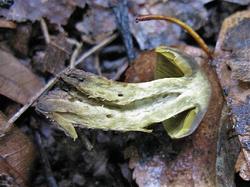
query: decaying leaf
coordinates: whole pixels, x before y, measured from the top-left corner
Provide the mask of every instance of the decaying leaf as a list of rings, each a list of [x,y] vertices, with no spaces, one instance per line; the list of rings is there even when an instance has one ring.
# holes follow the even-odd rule
[[[51,23],[62,24],[66,24],[68,19],[74,10],[76,5],[83,7],[85,6],[85,1],[73,0],[65,0],[61,1],[53,0],[15,0],[13,4],[14,5],[11,5],[9,9],[2,9],[0,10],[0,14],[8,19],[13,20],[20,22],[26,21],[27,20],[34,21],[39,20],[43,17],[45,17],[50,20]]]
[[[30,140],[18,129],[18,128],[14,127],[5,134],[1,134],[0,141],[0,186],[15,186],[25,187],[27,186],[30,172],[35,156],[34,147]],[[3,126],[5,122],[5,118],[1,112],[0,115],[0,132],[4,131]]]
[[[41,81],[28,69],[24,66],[13,56],[9,53],[2,51],[0,51],[0,60],[1,58],[0,65],[0,94],[1,94],[19,103],[24,104],[41,89],[43,85]]]
[[[0,20],[0,28],[4,28],[15,29],[16,28],[16,24],[14,22],[7,20],[6,20],[2,18]]]
[[[32,32],[32,25],[30,24],[18,24],[16,29],[15,32],[14,36],[12,37],[11,38],[10,44],[13,49],[19,54],[26,57],[28,56],[29,49],[29,45]]]
[[[77,136],[73,125],[91,128],[95,128],[107,130],[134,131],[140,131],[149,132],[148,126],[155,123],[164,122],[164,126],[169,135],[173,138],[180,138],[191,134],[198,126],[206,111],[210,96],[210,86],[208,81],[192,57],[182,53],[176,49],[163,46],[156,48],[157,58],[157,62],[155,72],[155,77],[160,79],[142,83],[119,83],[78,70],[71,70],[62,75],[62,79],[66,84],[70,85],[69,91],[55,91],[41,99],[37,105],[37,110],[43,113],[57,122],[74,140]]]
[[[218,126],[223,104],[223,100],[218,82],[215,74],[208,65],[207,60],[202,52],[198,49],[190,47],[182,47],[182,50],[194,57],[204,70],[209,78],[212,88],[212,94],[208,110],[198,129],[190,136],[178,142],[158,143],[151,142],[151,147],[157,147],[153,153],[148,154],[146,153],[147,149],[144,143],[137,145],[136,149],[130,153],[130,165],[131,169],[134,169],[133,176],[137,183],[140,187],[159,186],[183,186],[184,183],[187,186],[216,186],[216,154]],[[177,152],[169,151],[171,144],[175,149],[180,150]],[[147,72],[149,77],[153,74],[153,70]],[[143,141],[143,143],[147,141],[146,137]],[[139,82],[137,78],[135,82]],[[155,63],[153,60],[151,63]],[[144,81],[142,78],[140,81]],[[138,153],[139,150],[142,153]]]
[[[116,22],[115,17],[111,10],[103,7],[97,6],[92,6],[87,12],[85,16],[84,17],[83,21],[76,24],[76,28],[81,32],[82,32],[82,40],[88,43],[95,44],[100,42],[104,39],[106,38],[113,33],[117,26],[116,27]]]
[[[39,51],[37,52],[35,58],[34,56],[35,65],[38,70],[42,72],[48,72],[52,74],[56,74],[60,72],[64,69],[66,68],[66,60],[68,60],[72,51],[72,46],[71,44],[67,42],[67,38],[65,33],[61,33],[56,36],[51,36],[51,41],[46,47],[45,51]]]
[[[152,14],[165,15],[178,18],[186,23],[196,30],[197,29],[204,25],[207,19],[207,11],[203,6],[205,2],[199,1],[189,0],[184,2],[180,1],[169,0],[167,1],[154,1],[151,4],[146,1],[136,1],[131,4],[130,25],[131,30],[141,49],[151,49],[156,47],[160,45],[169,45],[176,44],[180,43],[179,39],[181,35],[181,30],[178,26],[170,24],[165,22],[157,21],[152,21],[145,23],[135,23],[135,16],[142,15]]]
[[[217,42],[215,51],[216,55],[214,62],[216,65],[219,78],[226,97],[227,103],[231,110],[231,113],[236,132],[239,134],[239,139],[241,143],[246,162],[247,162],[248,168],[250,168],[250,104],[250,93],[249,78],[250,68],[249,64],[250,56],[249,57],[250,44],[248,41],[250,37],[249,29],[250,27],[250,11],[242,11],[244,12],[239,12],[227,18],[224,22]]]
[[[238,157],[235,167],[236,172],[239,172],[239,175],[245,180],[249,181],[250,179],[250,172],[248,164],[246,160],[243,152],[241,151]]]

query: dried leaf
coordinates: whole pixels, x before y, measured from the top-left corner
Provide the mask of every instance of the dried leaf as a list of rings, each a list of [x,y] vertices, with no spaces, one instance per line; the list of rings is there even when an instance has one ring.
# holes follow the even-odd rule
[[[4,28],[15,29],[16,28],[16,24],[14,22],[6,20],[6,19],[1,18],[0,21],[0,28]]]
[[[177,26],[170,23],[163,22],[159,21],[153,21],[142,23],[136,23],[134,16],[141,15],[152,14],[165,15],[178,18],[183,21],[189,25],[194,29],[198,29],[202,27],[205,23],[207,19],[207,10],[203,6],[203,2],[199,1],[189,0],[184,2],[178,1],[170,0],[164,2],[160,1],[150,4],[146,3],[144,4],[138,1],[138,3],[134,2],[130,12],[131,12],[130,17],[130,26],[131,30],[141,49],[151,49],[156,47],[160,45],[167,45],[176,44],[180,43],[179,39],[181,35],[181,29]],[[186,3],[189,3],[188,7]]]
[[[76,4],[81,6],[82,7],[86,6],[85,5],[85,1],[73,0],[65,0],[61,1],[53,0],[20,0],[15,0],[13,5],[8,9],[2,9],[0,10],[0,14],[8,19],[13,20],[20,22],[26,21],[27,20],[34,21],[39,20],[43,17],[46,17],[51,23],[62,24],[66,24],[68,19],[74,10]]]
[[[140,82],[145,81],[143,82],[149,81],[154,79],[154,74],[151,72],[154,72],[156,63],[152,63],[157,61],[156,60],[157,54],[153,51],[147,51],[139,54],[139,55],[134,61],[132,66],[130,66],[126,72],[125,77],[125,82],[132,82],[137,83],[135,82]]]
[[[34,147],[30,140],[29,140],[18,128],[14,127],[0,138],[0,186],[18,186],[23,187],[27,186],[30,170],[32,166],[35,156]],[[0,130],[2,130],[2,125],[6,122],[4,117],[2,113],[0,113]]]
[[[19,63],[18,59],[17,59],[9,53],[2,51],[0,51],[0,60],[1,58],[0,65],[0,94],[1,94],[19,103],[24,104],[41,89],[43,85],[41,81],[28,69],[20,63]]]
[[[249,169],[250,167],[250,109],[250,93],[249,78],[250,68],[249,64],[250,58],[248,52],[250,49],[250,43],[246,41],[250,38],[249,30],[250,26],[250,11],[243,11],[235,14],[227,18],[224,22],[217,42],[215,51],[216,55],[214,62],[217,68],[217,73],[219,76],[220,81],[226,97],[227,103],[231,110],[232,117],[236,132],[239,134],[239,138],[243,151],[244,156]]]
[[[76,28],[81,32],[82,32],[82,39],[86,42],[91,44],[95,44],[100,42],[104,39],[106,38],[113,33],[116,28],[116,22],[115,17],[111,10],[110,9],[97,6],[92,6],[83,17],[83,21],[80,22],[76,24]]]
[[[130,166],[134,171],[133,176],[140,187],[155,186],[183,186],[184,183],[187,186],[216,186],[216,151],[217,141],[218,125],[223,104],[223,100],[218,82],[215,74],[207,64],[207,59],[204,58],[203,54],[200,50],[189,47],[182,47],[182,49],[194,57],[204,69],[208,76],[213,90],[209,107],[207,112],[201,124],[194,134],[180,141],[168,143],[169,145],[173,144],[174,147],[178,148],[179,152],[175,153],[174,155],[165,150],[167,145],[158,143],[157,150],[146,157],[142,155],[133,153],[134,155],[130,157]],[[137,149],[146,154],[145,146],[140,145]],[[153,72],[148,71],[147,74],[150,77]],[[143,140],[145,143],[146,139]],[[141,79],[140,81],[145,81]]]
[[[19,54],[26,57],[28,56],[29,48],[30,39],[32,32],[32,25],[30,24],[18,24],[15,34],[11,39],[10,42],[11,47]]]
[[[56,74],[60,72],[67,67],[64,65],[66,64],[66,60],[68,60],[72,51],[72,46],[68,41],[67,43],[67,38],[65,33],[61,33],[56,36],[51,36],[51,43],[47,44],[46,48],[44,52],[39,51],[34,58],[34,61],[36,69],[42,72],[48,72],[52,74]]]
[[[250,179],[250,172],[249,167],[244,155],[243,151],[241,151],[238,157],[237,162],[235,166],[236,173],[237,172],[239,172],[239,175],[245,180],[249,181]]]

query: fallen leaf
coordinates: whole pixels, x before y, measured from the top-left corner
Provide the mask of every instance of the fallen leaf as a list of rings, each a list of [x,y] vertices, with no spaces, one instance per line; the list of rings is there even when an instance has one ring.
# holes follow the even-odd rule
[[[81,32],[83,41],[84,41],[91,44],[96,44],[100,42],[112,34],[116,28],[116,22],[115,17],[111,10],[107,8],[96,6],[92,6],[83,17],[82,21],[77,23],[76,26],[77,30]]]
[[[250,179],[250,172],[247,161],[246,160],[244,156],[244,153],[241,151],[238,157],[235,167],[236,172],[239,172],[239,176],[240,175],[242,179],[249,181]]]
[[[239,134],[239,139],[242,147],[242,151],[246,160],[248,168],[250,168],[250,135],[249,131],[250,127],[250,93],[249,78],[250,68],[249,64],[250,56],[247,54],[250,49],[250,44],[248,41],[250,37],[249,31],[250,25],[250,11],[243,11],[232,15],[226,19],[223,23],[221,31],[216,46],[215,51],[216,57],[213,62],[216,66],[217,73],[219,77],[226,99],[228,105],[231,110],[232,120],[233,121],[236,133]]]
[[[2,9],[0,10],[0,14],[8,19],[13,20],[20,22],[26,21],[27,20],[34,21],[39,20],[43,17],[46,17],[52,23],[61,24],[63,25],[67,23],[67,20],[75,9],[75,5],[79,5],[83,8],[85,5],[85,1],[73,0],[66,0],[62,1],[52,0],[15,0],[13,5],[8,9]]]
[[[132,1],[135,2],[131,4],[130,25],[131,31],[138,43],[141,49],[151,49],[156,47],[160,45],[169,45],[176,44],[180,43],[179,39],[181,36],[181,31],[180,27],[173,24],[162,21],[154,21],[139,23],[135,23],[135,16],[142,15],[152,14],[165,15],[178,18],[186,23],[196,30],[202,27],[206,23],[208,14],[206,9],[204,7],[204,2],[200,1],[196,1],[190,0],[184,2],[178,1],[168,0],[170,1],[155,1],[151,4],[145,2],[137,1]]]
[[[217,135],[219,128],[219,123],[223,102],[223,98],[221,94],[220,87],[217,80],[216,75],[208,64],[203,52],[201,50],[186,46],[181,49],[190,55],[192,55],[203,68],[209,78],[213,90],[210,104],[207,112],[202,122],[197,130],[190,136],[178,141],[172,141],[168,140],[167,142],[159,143],[151,143],[155,150],[153,153],[149,153],[145,150],[147,139],[145,135],[140,145],[137,145],[137,151],[143,152],[140,154],[136,154],[135,151],[132,152],[133,156],[130,156],[130,165],[131,169],[134,169],[133,176],[137,183],[140,187],[159,186],[183,186],[184,183],[187,186],[216,186],[216,171]],[[152,75],[154,70],[150,70],[146,73],[150,78]],[[176,152],[167,150],[172,146],[179,151]],[[135,81],[144,81],[144,76],[140,76],[140,80],[136,77]],[[132,75],[132,70],[128,70],[129,74]],[[148,63],[145,67],[149,67]],[[136,67],[130,69],[138,69]],[[152,65],[155,62],[151,61]],[[142,65],[140,69],[144,68]]]
[[[32,32],[32,25],[30,24],[18,24],[17,29],[16,27],[15,33],[11,38],[10,43],[11,47],[19,54],[25,57],[29,56],[28,55],[29,49],[29,45]]]
[[[46,47],[45,51],[38,51],[36,55],[35,57],[34,55],[34,63],[36,67],[36,69],[42,72],[48,72],[52,74],[56,74],[60,72],[64,69],[66,68],[66,60],[68,60],[72,51],[72,45],[68,42],[67,41],[67,37],[65,33],[61,33],[55,36],[50,36],[51,40],[51,41]]]
[[[157,58],[156,52],[152,51],[147,51],[139,54],[139,56],[134,60],[133,65],[128,68],[125,75],[125,82],[140,82],[144,81],[146,82],[152,80],[153,80],[154,76],[153,72],[155,68],[156,63],[152,63],[155,62],[156,62],[156,56]]]
[[[30,172],[35,156],[34,147],[30,140],[29,140],[18,128],[14,127],[0,138],[0,186],[18,186],[23,187],[27,186],[28,181]],[[4,115],[0,112],[0,129],[2,132],[3,125],[6,121]]]
[[[16,28],[16,24],[14,22],[1,18],[0,21],[0,27],[3,28],[15,29]]]
[[[1,58],[0,65],[0,94],[1,94],[19,103],[24,104],[41,89],[43,85],[41,81],[28,69],[19,62],[14,56],[9,53],[2,51],[0,51],[0,60]]]

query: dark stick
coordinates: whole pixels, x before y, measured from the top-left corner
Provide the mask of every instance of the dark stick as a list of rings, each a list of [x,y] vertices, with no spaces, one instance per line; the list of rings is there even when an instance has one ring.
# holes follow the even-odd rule
[[[128,58],[130,62],[136,57],[133,45],[133,42],[129,26],[128,8],[128,4],[127,0],[118,0],[113,3],[112,5],[113,11],[116,17],[116,20],[119,32],[121,33],[126,50]]]

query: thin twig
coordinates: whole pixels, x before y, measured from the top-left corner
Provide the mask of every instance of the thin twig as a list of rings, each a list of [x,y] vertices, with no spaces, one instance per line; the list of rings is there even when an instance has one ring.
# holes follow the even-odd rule
[[[124,72],[127,68],[129,64],[128,63],[126,60],[127,59],[124,59],[125,63],[122,65],[114,76],[113,78],[112,76],[112,80],[118,80],[120,77]]]
[[[117,38],[118,34],[114,34],[108,38],[104,39],[102,42],[91,49],[78,58],[77,62],[76,60],[76,65],[80,63],[85,59],[86,59],[86,57],[90,56],[89,53],[92,54],[94,50],[94,52],[95,52],[99,50],[103,47],[107,45],[113,41]]]
[[[36,95],[32,97],[30,101],[26,104],[16,113],[9,119],[6,125],[7,126],[9,126],[15,122],[30,106],[45,92],[52,87],[58,80],[58,76],[59,78],[61,74],[72,68],[68,67],[67,68],[57,75],[57,77],[51,79]],[[113,34],[112,36],[104,40],[100,43],[92,48],[86,52],[75,62],[75,66],[82,62],[84,60],[91,55],[102,48],[103,47],[111,42],[118,36],[117,34]]]
[[[83,43],[80,43],[76,41],[73,41],[72,39],[67,42],[70,42],[75,45],[76,45],[76,47],[74,51],[71,56],[70,61],[70,68],[74,68],[75,67],[76,59],[79,54],[82,47]]]
[[[136,21],[141,21],[158,20],[163,20],[168,21],[172,23],[174,23],[178,25],[188,32],[195,40],[201,48],[205,51],[207,55],[211,58],[213,57],[213,53],[211,52],[209,48],[201,37],[189,26],[187,24],[176,18],[171,17],[167,16],[155,15],[141,15],[143,16],[138,16],[136,19]]]
[[[9,124],[7,125],[10,125],[14,123],[30,106],[46,91],[52,87],[57,81],[58,78],[56,77],[54,78],[52,78],[38,93],[30,99],[28,103],[27,103],[16,113],[9,119],[7,123]]]
[[[99,53],[95,54],[94,59],[94,65],[98,75],[102,76],[102,72],[100,67],[100,63],[99,54],[97,54]]]
[[[45,40],[47,44],[49,44],[51,40],[50,37],[48,30],[47,24],[46,23],[44,19],[42,18],[40,21],[41,27]]]
[[[126,49],[127,56],[130,63],[134,60],[136,56],[133,44],[133,41],[129,25],[129,17],[128,4],[128,0],[119,0],[114,2],[110,4],[113,5],[113,11],[116,18],[117,28],[119,32],[120,32],[123,40],[124,45]]]

